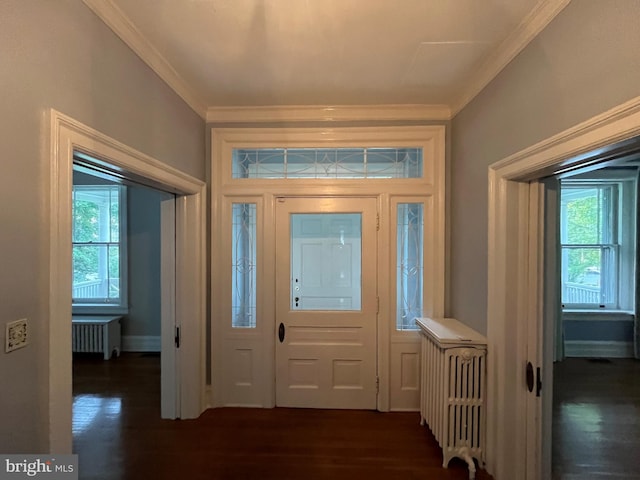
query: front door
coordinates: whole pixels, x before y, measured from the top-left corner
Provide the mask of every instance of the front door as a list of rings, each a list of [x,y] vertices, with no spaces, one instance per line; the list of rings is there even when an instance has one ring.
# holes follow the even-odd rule
[[[375,198],[278,198],[276,211],[276,405],[289,407],[375,409],[377,398],[376,366],[377,276],[376,235],[377,231],[377,203]]]

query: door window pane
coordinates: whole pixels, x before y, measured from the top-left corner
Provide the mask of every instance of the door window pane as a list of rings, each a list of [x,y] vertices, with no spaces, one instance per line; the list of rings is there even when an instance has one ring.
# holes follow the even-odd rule
[[[361,213],[322,213],[320,214],[291,214],[291,310],[361,310]]]

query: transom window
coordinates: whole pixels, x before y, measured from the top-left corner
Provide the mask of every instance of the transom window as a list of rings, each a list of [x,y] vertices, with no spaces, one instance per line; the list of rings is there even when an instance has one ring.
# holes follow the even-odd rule
[[[562,281],[562,303],[565,308],[627,309],[631,307],[631,285],[633,285],[633,267],[634,263],[633,248],[633,218],[635,209],[629,192],[624,191],[631,188],[631,182],[605,181],[579,181],[563,180],[561,184],[561,216],[560,220]]]
[[[272,179],[311,178],[355,179],[390,178],[421,178],[423,173],[422,148],[280,148],[266,149],[234,149],[232,178]]]
[[[75,185],[73,189],[72,253],[73,261],[73,289],[72,293],[74,306],[81,305],[105,305],[120,306],[127,300],[122,287],[125,282],[121,281],[126,269],[122,253],[123,217],[124,195],[125,187],[117,185]]]

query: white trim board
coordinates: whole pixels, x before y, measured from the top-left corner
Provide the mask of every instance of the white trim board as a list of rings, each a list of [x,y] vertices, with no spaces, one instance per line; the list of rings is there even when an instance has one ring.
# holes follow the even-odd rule
[[[446,105],[433,105],[418,104],[414,105],[370,105],[336,106],[318,105],[237,107],[212,106],[207,109],[206,120],[209,123],[271,122],[285,122],[342,121],[364,121],[368,120],[387,121],[445,121],[451,119],[451,109]]]
[[[122,351],[127,352],[161,352],[161,336],[135,335],[122,336]]]
[[[606,358],[634,358],[634,350],[632,342],[613,341],[565,341],[565,357],[583,357]]]
[[[530,225],[533,215],[529,210],[529,203],[523,193],[529,191],[529,181],[593,162],[594,155],[605,155],[640,134],[640,96],[620,105],[491,165],[489,169],[488,275],[488,296],[487,327],[490,355],[488,359],[487,450],[487,469],[497,478],[529,478],[525,469],[527,452],[541,453],[542,434],[538,434],[538,445],[526,445],[526,432],[520,427],[523,418],[527,418],[527,402],[521,401],[524,394],[524,371],[513,366],[526,365],[528,352],[537,352],[540,340],[533,340],[527,336],[527,313],[519,310],[518,299],[534,297],[542,281],[542,272],[529,269],[526,263],[517,261],[526,251],[531,256],[539,247],[534,242],[530,246],[528,236],[521,234],[520,225]],[[521,337],[524,330],[525,342],[514,345],[513,339]],[[543,372],[549,370],[548,360],[545,356],[542,365]],[[526,446],[514,452],[513,444]],[[538,455],[540,469],[546,464]],[[536,317],[531,320],[542,324],[542,318]],[[549,412],[543,411],[540,418],[544,418]]]

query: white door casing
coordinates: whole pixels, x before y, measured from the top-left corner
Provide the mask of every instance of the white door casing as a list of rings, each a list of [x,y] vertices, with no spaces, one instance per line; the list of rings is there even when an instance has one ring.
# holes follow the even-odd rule
[[[204,410],[205,366],[204,320],[205,316],[204,274],[205,242],[204,217],[205,184],[198,180],[127,146],[53,109],[49,111],[50,141],[47,162],[49,166],[50,233],[49,237],[50,269],[49,286],[49,451],[55,453],[71,453],[72,447],[71,416],[72,412],[71,325],[71,230],[72,169],[74,152],[81,152],[101,162],[100,166],[117,174],[122,178],[129,178],[176,193],[176,216],[175,283],[176,287],[175,314],[183,325],[183,343],[187,352],[176,359],[180,381],[174,388],[179,389],[180,407],[176,414],[182,418],[195,418]],[[172,369],[168,369],[162,374],[174,377]]]
[[[530,249],[541,249],[541,241],[530,244],[528,236],[522,234],[521,225],[530,225],[532,217],[528,195],[530,181],[592,164],[620,152],[631,139],[640,135],[640,96],[510,156],[490,166],[489,175],[488,307],[487,316],[488,357],[487,470],[497,478],[529,478],[549,469],[539,464],[532,472],[527,472],[527,451],[537,451],[537,462],[543,461],[541,441],[550,441],[544,437],[543,418],[548,418],[549,412],[544,411],[533,422],[537,431],[536,435],[527,435],[527,415],[536,409],[528,409],[523,397],[525,368],[529,351],[539,351],[540,333],[544,325],[543,309],[539,309],[534,327],[529,331],[528,322],[532,320],[528,309],[522,309],[515,299],[522,298],[522,290],[529,296],[536,296],[535,286],[543,285],[541,268],[532,272],[528,262],[516,261],[520,251],[538,257],[539,253]],[[544,398],[547,392],[542,389],[542,408],[548,408],[550,402]],[[523,338],[527,341],[514,343],[513,338]],[[544,372],[550,368],[546,365],[539,365]],[[549,381],[543,378],[543,387]]]
[[[379,312],[376,344],[379,385],[377,408],[382,411],[397,410],[417,411],[419,407],[419,334],[414,331],[404,331],[396,329],[396,210],[399,203],[422,202],[425,207],[424,234],[424,269],[429,272],[423,284],[425,313],[436,316],[444,316],[446,248],[445,214],[445,125],[397,127],[342,127],[329,125],[320,127],[273,128],[261,127],[211,128],[211,222],[212,227],[211,250],[211,337],[212,407],[231,406],[272,407],[276,405],[276,346],[277,336],[276,311],[276,262],[275,209],[279,197],[367,197],[376,199],[379,215],[379,239],[377,247]],[[422,178],[346,179],[316,178],[232,178],[232,159],[235,149],[400,147],[421,148],[423,155]],[[233,203],[255,203],[257,212],[256,249],[257,292],[256,321],[255,328],[234,328],[232,310],[232,240],[231,215]]]
[[[296,407],[376,409],[376,341],[377,323],[376,198],[327,198],[277,198],[276,206],[276,336],[276,406]]]

